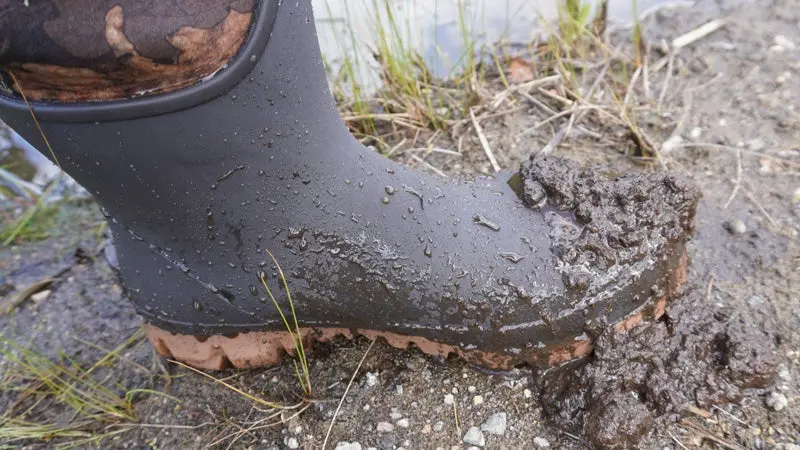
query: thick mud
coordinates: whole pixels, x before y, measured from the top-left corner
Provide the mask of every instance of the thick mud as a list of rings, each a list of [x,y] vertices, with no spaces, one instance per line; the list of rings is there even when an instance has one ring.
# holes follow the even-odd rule
[[[522,197],[530,207],[543,208],[556,256],[566,265],[582,267],[583,271],[576,271],[570,274],[570,285],[588,284],[589,279],[601,277],[599,272],[608,270],[613,266],[625,266],[674,250],[674,243],[681,243],[691,237],[694,229],[694,218],[701,193],[688,177],[676,174],[661,173],[647,174],[635,173],[619,174],[607,166],[583,168],[574,161],[535,154],[521,167]],[[563,216],[567,213],[576,219],[577,225]]]
[[[775,380],[778,362],[776,342],[782,338],[763,331],[775,329],[768,315],[762,314],[743,316],[732,306],[722,309],[711,309],[706,306],[706,292],[701,286],[693,286],[673,303],[659,322],[650,326],[639,327],[626,334],[610,332],[599,337],[590,363],[576,371],[564,370],[546,377],[542,387],[542,402],[546,415],[555,425],[582,435],[597,447],[613,449],[636,448],[640,440],[654,425],[676,420],[688,404],[709,410],[715,405],[740,401],[746,389],[766,388]]]

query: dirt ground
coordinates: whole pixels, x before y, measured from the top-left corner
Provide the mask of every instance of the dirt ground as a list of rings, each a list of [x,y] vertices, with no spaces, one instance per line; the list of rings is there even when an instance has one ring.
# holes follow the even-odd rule
[[[134,404],[139,423],[102,442],[101,448],[320,448],[334,414],[356,368],[366,354],[339,411],[329,439],[330,448],[537,448],[713,448],[800,449],[800,244],[800,87],[800,3],[796,0],[713,4],[662,10],[647,18],[644,29],[654,47],[713,19],[725,18],[724,27],[684,48],[674,59],[672,76],[666,77],[666,68],[649,80],[651,96],[657,98],[666,84],[661,114],[643,113],[641,126],[660,144],[665,168],[689,175],[704,194],[697,212],[696,233],[689,247],[690,263],[686,293],[671,305],[662,321],[623,336],[600,336],[590,363],[578,371],[560,371],[543,376],[525,369],[495,374],[472,368],[457,360],[437,361],[415,350],[402,351],[363,339],[319,345],[309,357],[316,401],[303,411],[289,409],[266,421],[264,407],[209,379],[155,356],[148,343],[140,339],[101,373],[122,387],[161,390],[174,398],[139,394]],[[136,333],[141,325],[102,253],[97,231],[103,217],[91,203],[62,222],[60,235],[49,240],[0,250],[0,291],[5,302],[34,281],[59,274],[46,296],[24,302],[13,313],[0,316],[0,332],[53,358],[60,349],[78,363],[89,364]],[[501,166],[514,169],[527,155],[544,147],[558,128],[543,127],[516,139],[540,119],[532,105],[481,123]],[[245,392],[290,404],[298,402],[299,389],[290,359],[275,368],[213,373]],[[604,139],[576,130],[554,154],[586,164],[605,164],[618,171],[658,170],[634,162],[616,139]],[[427,161],[451,174],[488,172],[489,167],[477,136],[469,136],[463,141],[462,158],[435,154]],[[600,135],[613,131],[589,118],[581,126]],[[0,396],[4,411],[14,395],[5,391]],[[54,443],[31,442],[25,448],[50,448]],[[66,420],[61,411],[53,409],[51,420]],[[9,361],[0,361],[0,371],[8,368]]]

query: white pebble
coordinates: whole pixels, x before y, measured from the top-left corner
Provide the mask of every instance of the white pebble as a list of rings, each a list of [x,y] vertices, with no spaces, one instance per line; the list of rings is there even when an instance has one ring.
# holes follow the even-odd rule
[[[477,446],[482,448],[485,444],[485,438],[483,434],[479,428],[472,426],[467,432],[464,436],[462,440],[464,444]]]
[[[395,426],[388,422],[379,422],[376,427],[376,431],[380,433],[388,433],[393,431]]]
[[[362,450],[361,444],[357,442],[340,442],[336,445],[335,450]]]
[[[366,372],[366,384],[371,387],[375,386],[378,382],[378,377],[377,373],[370,372]]]
[[[473,397],[473,404],[476,405],[480,405],[484,403],[484,399],[483,396],[479,395],[477,395]]]
[[[766,402],[767,406],[776,412],[785,409],[788,405],[788,400],[784,394],[776,392],[773,392],[767,397]]]
[[[299,448],[299,444],[298,440],[294,437],[288,437],[285,442],[288,448],[291,449],[297,449]]]
[[[451,394],[446,394],[444,398],[444,403],[448,405],[450,405],[454,404],[454,396]]]
[[[409,425],[409,420],[405,418],[401,419],[396,422],[399,427],[404,428],[408,428],[410,424]]]
[[[536,447],[541,449],[548,448],[550,447],[550,443],[546,439],[536,436],[533,441]]]

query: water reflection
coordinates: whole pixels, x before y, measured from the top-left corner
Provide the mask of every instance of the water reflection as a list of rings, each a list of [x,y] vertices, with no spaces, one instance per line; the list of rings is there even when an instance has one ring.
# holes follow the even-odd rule
[[[384,5],[390,6],[391,15],[403,40],[419,51],[437,76],[447,76],[465,52],[465,31],[476,40],[477,46],[502,40],[520,43],[529,42],[544,29],[540,24],[552,23],[558,16],[558,0],[329,0],[313,0],[320,43],[327,60],[335,67],[347,56],[358,55],[360,62],[358,76],[368,85],[375,85],[375,76],[369,65],[373,63],[369,49],[374,45],[378,20],[386,27],[390,21]],[[609,21],[617,25],[630,23],[636,8],[640,16],[660,5],[677,2],[673,0],[608,0]]]

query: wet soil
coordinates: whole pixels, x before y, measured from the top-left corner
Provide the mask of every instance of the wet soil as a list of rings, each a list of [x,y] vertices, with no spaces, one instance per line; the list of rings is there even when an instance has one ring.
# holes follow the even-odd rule
[[[652,42],[670,39],[713,18],[726,17],[728,26],[678,54],[660,120],[643,125],[663,142],[674,133],[687,146],[664,149],[666,166],[691,180],[703,195],[696,209],[694,238],[687,244],[690,261],[684,293],[672,301],[660,322],[628,332],[600,334],[588,365],[541,374],[525,368],[499,374],[476,370],[457,360],[436,361],[415,350],[401,351],[379,342],[370,349],[345,398],[329,440],[330,449],[343,442],[358,442],[362,448],[467,448],[462,439],[470,427],[480,427],[493,413],[506,413],[507,427],[502,435],[485,432],[486,448],[533,448],[547,440],[551,448],[722,448],[791,449],[800,444],[800,247],[797,242],[800,220],[800,204],[795,197],[800,184],[800,118],[799,114],[800,8],[795,0],[780,0],[761,4],[719,4],[658,12],[645,24]],[[102,448],[262,448],[320,448],[337,405],[369,344],[364,338],[318,346],[309,358],[316,402],[296,418],[284,412],[284,422],[267,427],[263,408],[214,382],[155,356],[142,339],[125,350],[103,376],[115,381],[115,390],[138,388],[165,391],[178,400],[140,394],[134,404],[141,425],[103,442]],[[91,207],[79,221],[61,224],[61,233],[48,241],[0,249],[3,302],[36,280],[58,274],[47,298],[25,301],[11,313],[0,317],[0,332],[55,358],[60,350],[86,367],[137,331],[140,323],[103,256],[93,225],[102,217]],[[508,114],[482,124],[503,167],[514,167],[548,142],[553,133],[544,128],[518,142],[508,139],[537,122],[528,113]],[[292,363],[288,360],[273,368],[213,373],[244,391],[271,400],[295,403],[300,392]],[[657,170],[634,163],[621,145],[578,133],[555,153],[587,168],[599,164],[619,174]],[[455,174],[483,172],[488,164],[477,138],[466,139],[461,160],[431,161]],[[4,392],[0,397],[4,412],[14,393]],[[51,420],[68,420],[54,405]],[[652,90],[658,93],[664,79],[651,79]],[[52,443],[31,442],[29,448],[52,448]],[[0,361],[0,373],[8,368],[8,361]]]

